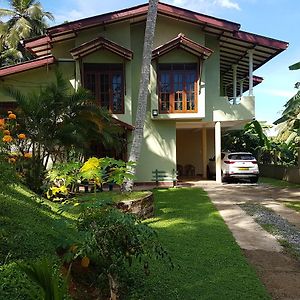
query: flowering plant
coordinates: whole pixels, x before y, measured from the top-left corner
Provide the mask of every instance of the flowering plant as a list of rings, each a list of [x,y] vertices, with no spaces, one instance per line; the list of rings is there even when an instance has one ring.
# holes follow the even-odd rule
[[[26,134],[20,131],[20,127],[17,121],[17,115],[11,111],[8,111],[6,116],[0,118],[0,150],[2,158],[6,160],[9,164],[13,165],[12,167],[17,171],[19,175],[23,175],[26,169],[26,161],[31,157],[30,148],[30,144],[27,138],[26,139]]]

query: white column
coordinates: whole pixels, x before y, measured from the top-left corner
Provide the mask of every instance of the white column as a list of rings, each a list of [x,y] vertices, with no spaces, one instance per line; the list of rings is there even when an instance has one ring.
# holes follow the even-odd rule
[[[232,67],[233,73],[233,104],[236,104],[237,90],[237,65],[233,65]]]
[[[202,153],[203,171],[202,170],[203,178],[206,179],[207,179],[207,147],[207,130],[206,128],[202,128]]]
[[[221,173],[221,123],[219,120],[215,125],[215,155],[216,173],[216,181],[217,183],[221,183],[222,182]]]
[[[249,96],[253,96],[253,56],[254,50],[252,49],[250,50],[248,50],[249,60]]]
[[[81,70],[80,61],[78,60],[76,60],[75,65],[75,90],[76,92],[81,85],[82,85],[81,80]]]
[[[240,80],[240,96],[242,99],[243,93],[243,86],[244,80],[242,80],[244,79]]]

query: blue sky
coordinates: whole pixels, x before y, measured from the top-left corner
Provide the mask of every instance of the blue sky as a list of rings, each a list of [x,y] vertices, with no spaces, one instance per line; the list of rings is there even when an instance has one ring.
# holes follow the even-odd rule
[[[264,77],[264,82],[255,88],[254,91],[256,98],[256,116],[258,120],[272,122],[279,118],[285,102],[295,94],[296,90],[293,85],[300,80],[300,71],[289,71],[288,66],[300,60],[300,35],[298,31],[300,16],[300,0],[164,0],[163,2],[235,22],[241,24],[241,29],[250,32],[289,42],[290,44],[288,49],[256,71],[255,75]],[[91,0],[52,0],[50,1],[40,0],[45,9],[52,12],[55,16],[57,25],[67,20],[69,21],[95,15],[113,11],[144,3],[148,1],[130,0],[111,0],[107,1]],[[0,5],[4,7],[7,1],[0,0]]]

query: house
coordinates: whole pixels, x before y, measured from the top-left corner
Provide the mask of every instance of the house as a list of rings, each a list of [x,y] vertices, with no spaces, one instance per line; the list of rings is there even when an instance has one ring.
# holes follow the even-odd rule
[[[170,180],[175,169],[183,175],[205,177],[208,158],[216,154],[217,168],[217,182],[221,177],[220,165],[221,143],[221,132],[243,124],[255,118],[255,98],[252,88],[264,80],[252,73],[287,48],[289,43],[242,31],[239,24],[159,2],[149,88],[149,101],[141,157],[137,170],[137,182],[152,182],[154,169],[164,171]],[[58,25],[48,29],[46,35],[25,41],[24,46],[35,56],[33,60],[0,69],[1,85],[13,85],[23,91],[28,91],[54,78],[54,69],[59,68],[75,90],[80,85],[91,90],[101,106],[109,108],[114,117],[130,127],[134,125],[136,112],[145,25],[148,3],[126,9]],[[11,105],[11,99],[1,96],[2,105]]]

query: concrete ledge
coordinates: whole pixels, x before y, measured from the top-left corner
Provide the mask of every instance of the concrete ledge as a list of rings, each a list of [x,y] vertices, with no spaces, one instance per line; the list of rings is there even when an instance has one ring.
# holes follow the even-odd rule
[[[152,192],[148,192],[150,194],[140,199],[122,201],[116,204],[117,208],[123,211],[124,212],[132,213],[138,216],[139,218],[144,219],[150,218],[154,216],[154,198]]]

